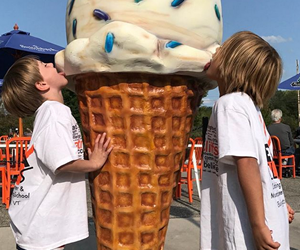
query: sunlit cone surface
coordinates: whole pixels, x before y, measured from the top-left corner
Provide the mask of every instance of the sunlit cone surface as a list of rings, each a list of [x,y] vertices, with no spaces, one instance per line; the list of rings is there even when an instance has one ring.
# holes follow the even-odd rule
[[[94,73],[76,76],[76,91],[78,95],[85,145],[92,148],[96,135],[105,132],[111,137],[114,148],[105,166],[101,171],[90,174],[93,207],[97,236],[98,250],[162,250],[164,245],[173,193],[176,187],[177,179],[193,120],[193,115],[200,102],[202,94],[202,87],[198,80],[188,76],[159,75],[139,73]]]

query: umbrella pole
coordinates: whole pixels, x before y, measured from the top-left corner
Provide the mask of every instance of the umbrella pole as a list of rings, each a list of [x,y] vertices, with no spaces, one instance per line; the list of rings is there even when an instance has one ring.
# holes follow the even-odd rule
[[[19,137],[23,137],[23,122],[22,118],[19,118]]]
[[[300,128],[300,95],[299,90],[297,90],[298,96],[298,124]]]
[[[298,89],[297,91],[298,105],[298,125],[300,128],[300,93]],[[296,63],[296,72],[298,75],[299,71],[299,62],[297,58]]]

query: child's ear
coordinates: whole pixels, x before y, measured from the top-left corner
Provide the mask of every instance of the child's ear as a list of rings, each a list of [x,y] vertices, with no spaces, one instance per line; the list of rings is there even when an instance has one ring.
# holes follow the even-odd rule
[[[49,88],[49,84],[48,86],[47,82],[41,81],[40,82],[36,82],[35,85],[36,88],[41,91],[47,91]]]

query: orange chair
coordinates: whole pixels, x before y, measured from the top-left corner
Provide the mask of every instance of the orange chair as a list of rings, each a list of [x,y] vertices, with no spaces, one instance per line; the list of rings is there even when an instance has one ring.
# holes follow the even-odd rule
[[[1,158],[0,167],[0,175],[1,173],[0,178],[1,178],[0,182],[0,186],[2,190],[2,203],[5,203],[5,192],[6,176],[6,162],[2,160],[3,156],[2,158],[2,152],[0,149],[0,160]]]
[[[177,187],[176,192],[175,198],[180,198],[181,196],[181,186],[182,184],[186,184],[188,189],[189,202],[192,203],[193,201],[192,197],[193,193],[193,182],[196,181],[196,178],[193,178],[192,171],[194,170],[193,159],[193,155],[195,154],[197,165],[198,170],[200,170],[200,176],[199,180],[201,180],[202,176],[202,147],[196,147],[195,145],[201,144],[202,146],[202,139],[197,137],[194,141],[191,137],[190,139],[191,145],[189,155],[187,162],[183,163],[181,170]],[[186,173],[186,176],[182,176],[183,173]]]
[[[3,189],[4,191],[2,195],[3,195],[7,210],[9,208],[10,200],[10,196],[11,188],[12,188],[21,181],[21,177],[20,174],[23,169],[24,169],[25,165],[25,154],[28,148],[30,141],[31,137],[13,137],[6,142],[6,156],[7,154],[6,162],[5,181]],[[13,145],[13,148],[10,146]]]
[[[194,149],[196,158],[197,166],[197,167],[199,171],[199,180],[202,180],[203,158],[202,159],[203,154],[202,156],[203,146],[203,139],[201,137],[197,137],[196,139],[195,137],[195,145]]]
[[[281,146],[279,138],[275,136],[271,136],[273,147],[273,159],[275,162],[277,168],[278,166],[279,172],[279,179],[282,179],[282,168],[292,168],[293,170],[293,178],[295,178],[296,174],[295,162],[295,158],[294,155],[284,156],[282,155],[281,150]],[[289,159],[292,159],[292,164],[290,165],[284,165],[283,166],[282,161],[285,160],[289,161]]]
[[[0,137],[0,144],[5,144],[8,139],[8,136],[7,135],[3,135],[1,136]],[[0,149],[1,153],[0,161],[2,161],[6,158],[5,149],[3,151],[1,150]]]
[[[0,136],[0,143],[5,143],[8,139],[8,135],[4,135]]]

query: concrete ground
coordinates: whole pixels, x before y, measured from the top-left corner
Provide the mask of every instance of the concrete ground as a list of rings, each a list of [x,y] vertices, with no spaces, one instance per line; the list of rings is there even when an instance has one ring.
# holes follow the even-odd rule
[[[200,201],[196,194],[193,195],[194,200],[192,204],[188,203],[187,193],[183,190],[181,200],[173,201],[170,212],[170,219],[165,246],[165,250],[180,250],[185,249],[190,250],[199,249],[199,225]],[[282,182],[287,202],[291,205],[296,212],[294,221],[290,226],[290,240],[291,250],[300,250],[300,176],[295,179],[291,178],[284,178]],[[15,250],[15,243],[10,228],[8,227],[9,221],[6,210],[3,205],[0,208],[0,250]],[[64,250],[96,250],[96,240],[93,220],[89,217],[90,237],[84,240],[67,246]],[[88,201],[88,205],[90,208],[90,201]],[[89,216],[91,216],[91,209],[89,212]]]
[[[166,240],[165,246],[165,250],[179,250],[186,249],[188,250],[199,249],[199,217],[191,217],[189,218],[171,218],[169,224]],[[64,250],[96,250],[96,239],[93,222],[90,222],[90,237],[87,239],[67,246]],[[290,238],[291,250],[300,250],[300,213],[296,213],[294,221],[290,226]],[[15,250],[14,238],[13,237],[10,228],[6,227],[2,227],[0,230],[0,250]]]

